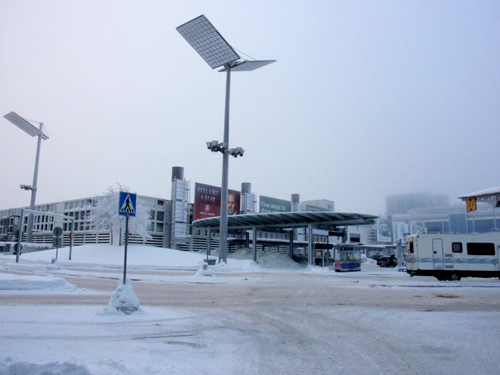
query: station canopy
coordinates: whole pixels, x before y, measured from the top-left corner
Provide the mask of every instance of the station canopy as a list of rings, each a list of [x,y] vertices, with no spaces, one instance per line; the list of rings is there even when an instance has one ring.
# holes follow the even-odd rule
[[[466,202],[467,206],[467,212],[476,210],[476,206],[475,201],[486,203],[490,203],[494,207],[500,207],[500,185],[499,187],[495,187],[471,193],[460,196],[458,198]]]
[[[228,229],[231,230],[252,228],[265,229],[277,231],[283,231],[289,228],[306,227],[311,224],[315,229],[329,230],[334,231],[340,226],[367,225],[374,224],[378,216],[354,213],[324,212],[287,212],[283,213],[269,213],[247,214],[228,216]],[[218,228],[220,225],[220,217],[213,217],[196,220],[191,224],[195,227],[204,228]]]
[[[491,188],[471,193],[466,194],[458,197],[459,199],[466,200],[472,198],[489,198],[492,196],[500,195],[500,186],[492,188]]]

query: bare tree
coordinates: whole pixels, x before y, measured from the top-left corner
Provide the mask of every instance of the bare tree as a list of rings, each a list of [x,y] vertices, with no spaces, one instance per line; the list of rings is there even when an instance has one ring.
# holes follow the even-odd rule
[[[110,230],[112,234],[117,233],[122,229],[124,234],[125,220],[125,216],[119,215],[119,193],[122,191],[128,192],[129,188],[118,183],[118,190],[110,187],[104,195],[96,198],[96,203],[92,210],[88,219],[91,227],[93,231],[106,230]],[[136,216],[129,219],[129,233],[142,237],[143,240],[151,238],[151,236],[148,232],[151,220],[149,208],[138,198],[136,204]]]

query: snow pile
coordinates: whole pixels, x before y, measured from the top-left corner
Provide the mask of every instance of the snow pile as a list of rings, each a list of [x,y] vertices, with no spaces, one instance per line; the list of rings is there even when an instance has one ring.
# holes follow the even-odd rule
[[[51,262],[57,253],[55,249],[40,251],[21,255],[19,264],[13,263],[8,264],[8,270],[16,270],[24,267],[26,262],[42,264],[46,264],[50,271],[67,267],[89,267],[94,268],[99,266],[115,268],[123,264],[124,247],[105,244],[74,246],[72,250],[71,260],[69,260],[69,248],[61,248],[58,253],[57,262]],[[206,253],[190,252],[166,248],[161,248],[144,245],[129,245],[127,253],[127,264],[129,268],[176,269],[197,271],[201,268],[207,257]],[[228,254],[228,264],[220,263],[210,267],[217,272],[259,271],[263,269],[276,269],[305,270],[307,266],[295,262],[286,255],[276,252],[259,252],[257,263],[252,260],[252,249],[245,248]],[[15,255],[5,255],[4,260],[15,261]],[[209,256],[213,259],[218,257]]]
[[[28,243],[22,242],[23,251],[26,251],[27,249],[31,249],[42,250],[52,248],[52,244],[46,244]],[[9,246],[13,249],[13,246],[17,244],[17,242],[7,242],[4,241],[0,242],[0,247],[4,247]]]
[[[2,273],[0,279],[0,291],[31,291],[35,290],[43,292],[44,290],[48,292],[74,292],[79,290],[75,286],[67,282],[64,278],[49,276],[21,276],[12,274]]]
[[[112,294],[107,308],[103,310],[102,315],[113,314],[117,312],[121,312],[128,315],[133,313],[139,310],[139,300],[135,294],[133,288],[128,279],[124,285],[121,281],[118,286]]]
[[[170,268],[178,268],[193,267],[197,270],[206,257],[206,254],[154,247],[145,245],[128,245],[127,254],[127,264],[132,267],[135,266],[155,266],[159,268],[169,267]],[[105,266],[112,266],[123,265],[124,253],[124,247],[105,244],[93,244],[73,247],[71,257],[71,261],[69,261],[69,248],[60,248],[57,262],[59,266],[94,266],[98,265]],[[51,263],[52,258],[56,256],[56,250],[52,249],[32,253],[22,254],[20,258],[21,264],[25,261]],[[14,255],[7,255],[6,258],[15,259]]]
[[[214,272],[212,268],[208,267],[208,265],[207,263],[203,263],[202,266],[197,272],[195,276],[198,277],[214,277]]]
[[[376,265],[377,263],[377,261],[375,259],[371,258],[367,258],[363,260],[363,264],[371,264]]]
[[[89,375],[91,374],[86,367],[72,363],[64,363],[56,362],[40,365],[24,362],[17,362],[11,363],[12,359],[9,357],[4,361],[0,361],[0,374],[3,375]]]
[[[327,267],[315,266],[311,265],[307,265],[307,271],[311,273],[318,273],[320,274],[332,272],[332,269],[331,269]]]
[[[305,267],[289,258],[286,254],[282,254],[277,252],[258,252],[258,263],[255,263],[252,259],[252,249],[244,248],[232,253],[227,256],[231,259],[231,264],[234,259],[246,261],[249,269],[261,268],[274,269],[304,269]]]

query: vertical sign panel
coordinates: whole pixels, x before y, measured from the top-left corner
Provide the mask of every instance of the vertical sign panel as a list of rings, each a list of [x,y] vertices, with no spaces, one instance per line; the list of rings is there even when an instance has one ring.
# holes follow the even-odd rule
[[[134,194],[126,192],[120,192],[119,201],[119,215],[123,215],[136,216],[136,194]]]
[[[473,197],[466,200],[466,208],[467,212],[469,212],[477,210],[476,198],[474,197]]]

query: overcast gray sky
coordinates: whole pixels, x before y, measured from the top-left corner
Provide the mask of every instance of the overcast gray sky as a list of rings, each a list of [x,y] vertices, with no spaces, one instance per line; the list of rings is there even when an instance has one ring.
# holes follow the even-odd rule
[[[183,166],[190,182],[221,185],[221,155],[207,151],[205,141],[223,139],[225,74],[211,69],[176,31],[176,27],[204,13],[234,48],[256,59],[277,59],[276,63],[255,71],[232,74],[230,147],[242,146],[246,151],[244,157],[230,160],[229,188],[239,190],[242,182],[251,182],[254,193],[284,199],[297,192],[303,200],[334,199],[337,211],[384,214],[386,195],[427,191],[448,194],[452,203],[458,203],[457,195],[500,185],[497,163],[500,159],[498,140],[500,120],[500,1],[342,1],[338,0],[194,1],[56,1],[0,0],[0,115],[14,111],[25,118],[44,122],[51,139],[42,143],[37,204],[94,196],[119,182],[139,194],[169,199],[172,166]],[[0,209],[29,205],[30,193],[19,189],[20,184],[32,184],[36,141],[0,116]]]

